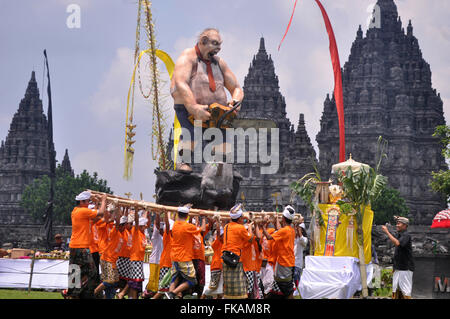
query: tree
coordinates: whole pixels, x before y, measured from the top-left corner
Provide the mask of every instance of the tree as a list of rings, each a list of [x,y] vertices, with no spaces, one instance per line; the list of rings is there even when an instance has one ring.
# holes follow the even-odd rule
[[[92,176],[85,170],[79,175],[72,176],[63,170],[59,164],[56,171],[56,176],[54,202],[54,211],[53,213],[54,221],[64,224],[71,224],[70,214],[76,204],[75,198],[77,194],[87,189],[113,194],[107,185],[107,181],[99,178],[95,171]],[[35,220],[39,221],[43,220],[46,211],[48,206],[48,200],[50,196],[50,178],[46,175],[35,180],[25,188],[22,196],[21,205]]]
[[[389,222],[393,220],[393,216],[407,216],[409,212],[409,208],[406,206],[404,198],[401,196],[399,191],[393,188],[385,187],[381,192],[378,198],[374,199],[371,205],[371,207],[374,213],[374,224],[380,225]]]
[[[437,172],[432,172],[432,178],[430,184],[429,184],[432,190],[445,196],[447,203],[450,203],[450,172],[447,168],[446,170],[440,170]],[[435,133],[433,135],[434,137],[438,137],[443,147],[442,154],[447,160],[450,159],[450,126],[442,125],[436,127]]]

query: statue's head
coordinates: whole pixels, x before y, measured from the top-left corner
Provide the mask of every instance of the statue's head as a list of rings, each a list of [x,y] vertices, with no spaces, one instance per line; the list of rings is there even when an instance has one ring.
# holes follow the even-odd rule
[[[201,32],[198,38],[198,46],[203,58],[207,60],[211,60],[213,56],[217,54],[221,49],[222,40],[218,30],[214,28],[207,28]]]

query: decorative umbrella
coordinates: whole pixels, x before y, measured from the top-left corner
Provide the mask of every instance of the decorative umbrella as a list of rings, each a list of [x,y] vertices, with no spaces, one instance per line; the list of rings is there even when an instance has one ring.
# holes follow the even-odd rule
[[[450,228],[450,209],[446,209],[446,210],[441,211],[438,213],[436,215],[433,219],[432,223],[431,228]]]
[[[341,171],[345,172],[348,168],[350,166],[353,172],[359,171],[363,166],[367,171],[369,169],[369,165],[363,163],[357,162],[353,160],[351,154],[348,160],[344,162],[339,163],[332,166],[332,173],[336,173],[340,171]]]

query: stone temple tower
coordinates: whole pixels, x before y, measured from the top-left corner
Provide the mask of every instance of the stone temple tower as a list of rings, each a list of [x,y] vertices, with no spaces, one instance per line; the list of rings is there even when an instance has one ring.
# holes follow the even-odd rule
[[[389,142],[387,157],[383,162],[381,173],[389,178],[389,186],[400,191],[410,209],[412,222],[419,225],[430,224],[435,213],[446,207],[445,200],[431,190],[428,185],[431,178],[431,172],[446,168],[445,160],[441,154],[441,147],[438,140],[432,137],[436,126],[445,124],[442,99],[432,86],[430,65],[423,59],[418,40],[414,35],[412,24],[410,20],[405,31],[393,0],[378,0],[374,15],[375,19],[364,36],[360,25],[349,58],[343,68],[343,84],[347,158],[351,152],[354,160],[374,166],[376,161],[377,140],[380,135]],[[339,139],[337,114],[334,97],[330,99],[330,94],[325,99],[320,131],[316,137],[320,151],[319,159],[322,175],[330,175],[331,165],[338,162]]]
[[[278,170],[271,174],[261,174],[261,166],[265,166],[258,159],[258,163],[237,163],[233,166],[239,171],[243,178],[240,184],[240,194],[244,195],[246,209],[252,211],[273,211],[277,203],[280,210],[282,205],[292,204],[298,210],[304,212],[305,206],[298,198],[291,199],[291,190],[289,185],[305,174],[313,171],[312,163],[317,163],[316,155],[305,128],[304,115],[300,113],[298,126],[296,131],[287,116],[285,99],[280,92],[278,79],[271,56],[267,54],[264,38],[261,38],[258,52],[252,59],[247,76],[244,81],[244,98],[239,116],[240,119],[269,119],[274,121],[279,131],[279,157]],[[245,141],[245,149],[248,156],[249,150],[249,141]],[[237,145],[235,153],[242,151],[243,145]],[[271,138],[268,136],[269,149],[272,149]]]
[[[21,197],[26,185],[30,183],[34,179],[46,174],[50,174],[50,169],[48,145],[48,122],[43,110],[42,102],[39,97],[39,92],[35,76],[35,72],[33,71],[24,96],[19,105],[19,108],[13,117],[8,134],[5,140],[1,142],[0,151],[0,224],[31,224],[33,222],[29,215],[24,212],[20,205]]]

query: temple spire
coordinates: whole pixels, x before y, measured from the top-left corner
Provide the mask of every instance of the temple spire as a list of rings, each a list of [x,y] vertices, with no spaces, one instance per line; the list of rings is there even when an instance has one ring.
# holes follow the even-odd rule
[[[61,164],[61,167],[64,172],[72,176],[72,177],[74,176],[74,172],[71,166],[71,165],[68,153],[68,149],[66,149],[65,152],[63,160]]]
[[[261,37],[260,42],[259,51],[263,51],[266,52],[265,45],[265,41],[263,37]]]
[[[407,27],[407,36],[413,36],[413,28],[411,20],[409,20],[409,23]]]

